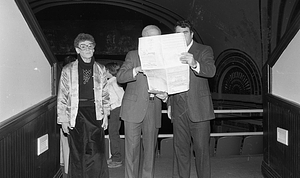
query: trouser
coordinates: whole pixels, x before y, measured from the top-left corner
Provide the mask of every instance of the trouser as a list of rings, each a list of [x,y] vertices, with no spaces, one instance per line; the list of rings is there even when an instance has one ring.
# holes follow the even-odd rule
[[[104,130],[101,126],[102,124],[102,120],[96,120],[95,107],[89,107],[80,107],[79,108],[76,120],[76,124],[74,128],[70,131],[69,140],[70,152],[69,165],[68,178],[108,178],[109,174],[105,154],[105,145]]]
[[[154,178],[154,171],[155,155],[157,140],[158,130],[160,130],[156,127],[154,119],[152,109],[148,109],[147,113],[144,119],[141,123],[135,123],[124,121],[125,129],[125,178],[138,178],[140,174],[142,178]],[[143,154],[140,153],[141,147],[141,139],[142,141]],[[143,158],[139,159],[142,154]],[[153,103],[148,107],[152,107]],[[140,160],[144,161],[140,164]],[[142,140],[141,137],[141,132],[142,134]],[[140,172],[141,169],[141,174]]]
[[[174,104],[173,109],[176,109],[176,114],[173,119],[173,147],[174,151],[173,166],[173,178],[189,178],[191,169],[191,160],[192,156],[191,149],[191,145],[193,145],[193,149],[195,153],[195,163],[197,175],[198,178],[210,178],[211,176],[209,147],[210,133],[210,121],[192,122],[188,113],[188,109],[186,103],[186,98],[183,96],[176,96],[176,101]]]
[[[113,162],[120,162],[122,161],[121,148],[121,141],[119,131],[121,125],[121,121],[119,117],[120,111],[120,107],[113,109],[110,113],[109,119],[108,122],[108,130],[110,142],[111,158]]]

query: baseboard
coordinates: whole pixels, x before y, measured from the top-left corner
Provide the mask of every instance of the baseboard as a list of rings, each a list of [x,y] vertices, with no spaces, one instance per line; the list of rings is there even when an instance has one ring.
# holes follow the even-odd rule
[[[54,176],[53,178],[63,178],[63,174],[62,169],[61,167]]]
[[[281,178],[281,176],[270,167],[269,167],[265,161],[262,161],[261,169],[262,173],[265,178]]]

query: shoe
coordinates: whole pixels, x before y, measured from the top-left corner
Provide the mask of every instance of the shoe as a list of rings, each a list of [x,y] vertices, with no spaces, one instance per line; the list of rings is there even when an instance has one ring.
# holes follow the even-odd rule
[[[112,162],[108,163],[108,167],[111,168],[115,168],[123,166],[122,165],[122,161],[118,162],[110,161]]]
[[[112,162],[112,158],[110,158],[107,160],[107,164],[110,164]]]
[[[112,157],[107,160],[107,164],[111,163],[112,161],[113,163],[113,161]],[[120,161],[114,161],[114,162],[121,163],[122,163],[122,161],[118,162]]]

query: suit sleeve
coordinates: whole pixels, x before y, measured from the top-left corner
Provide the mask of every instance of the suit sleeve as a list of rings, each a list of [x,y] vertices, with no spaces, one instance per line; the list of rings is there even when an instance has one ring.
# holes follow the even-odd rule
[[[195,72],[196,75],[204,77],[208,77],[209,78],[214,76],[216,71],[215,63],[214,59],[213,52],[212,48],[208,46],[205,46],[203,50],[197,55],[196,56],[195,60],[197,60],[199,62],[200,66],[200,71],[199,73]]]
[[[117,76],[117,82],[120,83],[125,83],[133,81],[137,80],[136,79],[133,75],[133,70],[135,66],[134,61],[138,56],[134,56],[134,53],[131,51],[127,53],[125,60],[123,64],[118,72],[116,78]]]

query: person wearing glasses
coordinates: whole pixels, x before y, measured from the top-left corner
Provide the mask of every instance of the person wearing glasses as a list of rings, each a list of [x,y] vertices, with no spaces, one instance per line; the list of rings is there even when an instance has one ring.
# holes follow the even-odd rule
[[[186,20],[178,21],[175,26],[175,32],[184,34],[189,52],[184,52],[180,58],[181,62],[190,66],[190,82],[188,91],[172,95],[169,95],[167,103],[168,103],[168,116],[172,119],[173,127],[173,147],[174,151],[173,166],[173,177],[187,178],[190,177],[191,163],[191,144],[195,153],[195,161],[197,176],[199,178],[210,178],[210,156],[209,151],[210,129],[210,120],[215,118],[213,105],[208,82],[208,78],[212,78],[215,74],[216,70],[212,48],[209,46],[197,43],[192,39],[194,34],[192,24]]]
[[[80,178],[84,177],[103,178],[109,178],[109,173],[105,153],[105,135],[104,130],[106,130],[108,125],[108,117],[110,110],[109,94],[107,88],[107,71],[104,66],[96,62],[93,56],[96,44],[94,38],[89,34],[81,33],[74,39],[74,46],[77,53],[77,59],[63,67],[59,83],[57,101],[57,123],[61,125],[63,132],[67,135],[69,151],[66,152],[64,164],[66,173],[69,178]],[[68,149],[65,145],[64,152]]]

